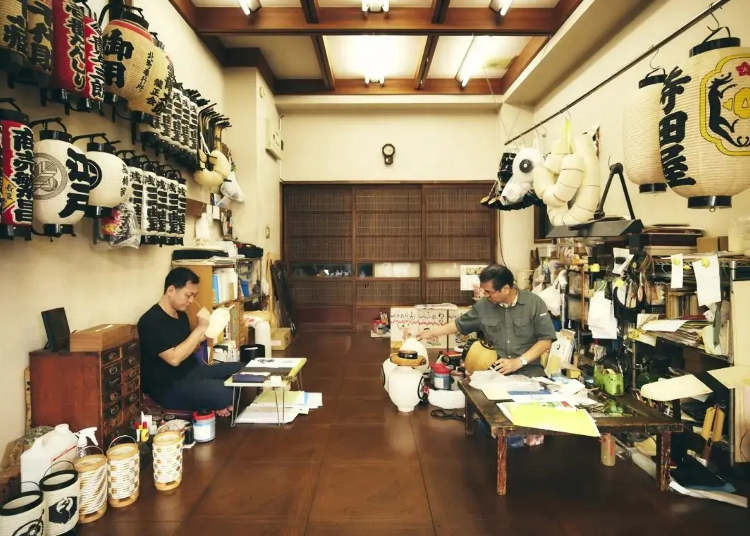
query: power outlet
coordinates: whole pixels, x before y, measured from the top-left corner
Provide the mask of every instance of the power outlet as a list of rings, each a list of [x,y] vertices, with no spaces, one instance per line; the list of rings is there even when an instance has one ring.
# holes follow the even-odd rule
[[[270,226],[266,226],[265,231],[265,237],[266,239],[270,239],[271,233]]]

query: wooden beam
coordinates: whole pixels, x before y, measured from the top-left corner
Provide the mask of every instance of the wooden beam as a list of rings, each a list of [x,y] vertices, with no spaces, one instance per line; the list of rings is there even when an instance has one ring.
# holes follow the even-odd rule
[[[263,53],[260,48],[227,48],[226,51],[224,67],[231,68],[257,68],[259,72],[266,82],[271,91],[275,93],[277,85],[279,81],[274,74]]]
[[[477,33],[488,35],[551,35],[557,28],[557,18],[555,8],[529,8],[511,9],[505,17],[498,19],[494,11],[489,9],[463,8],[448,9],[443,24],[432,23],[433,8],[402,8],[390,11],[387,18],[376,13],[364,18],[360,8],[318,8],[319,23],[310,23],[305,18],[305,12],[298,8],[265,8],[255,17],[249,18],[244,16],[239,8],[229,7],[211,8],[196,8],[198,34],[207,35],[227,34],[326,35],[387,34],[394,35],[469,35]]]
[[[460,88],[455,79],[426,79],[420,89],[415,89],[413,79],[386,79],[384,87],[376,84],[365,85],[364,80],[360,78],[356,79],[337,79],[335,90],[326,90],[324,81],[319,79],[277,79],[275,95],[329,95],[333,96],[348,95],[479,95],[501,94],[501,79],[490,79],[492,92],[486,79],[471,79],[466,88]]]
[[[318,10],[319,8],[318,4],[318,0],[300,0],[306,22],[310,24],[316,24],[320,23]]]
[[[502,78],[502,83],[503,93],[508,90],[530,64],[551,38],[547,36],[536,36],[531,38],[519,55],[514,59]]]
[[[559,0],[554,9],[557,22],[557,29],[559,29],[567,20],[583,1],[584,0]]]
[[[450,3],[450,0],[433,0],[432,9],[433,10],[432,21],[433,24],[444,24],[448,11]]]
[[[169,0],[174,9],[180,14],[185,21],[193,30],[197,32],[198,25],[197,24],[197,9],[191,0]]]
[[[417,90],[422,86],[427,79],[439,37],[435,35],[429,35],[426,39],[425,47],[414,79],[414,89]]]
[[[325,47],[324,38],[322,35],[313,35],[311,38],[325,86],[326,90],[331,90],[335,89],[335,79],[329,58]]]
[[[204,44],[218,61],[220,65],[225,66],[227,59],[227,49],[219,37],[215,36],[204,36],[200,38]]]

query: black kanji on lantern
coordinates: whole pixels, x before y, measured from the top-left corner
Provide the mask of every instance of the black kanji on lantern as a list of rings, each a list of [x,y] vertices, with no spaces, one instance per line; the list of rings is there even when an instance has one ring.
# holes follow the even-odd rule
[[[89,162],[84,154],[70,148],[67,153],[68,157],[66,163],[67,171],[71,189],[67,195],[67,201],[65,206],[59,215],[62,219],[68,217],[79,211],[85,211],[88,203],[89,195],[91,186],[89,172]]]
[[[121,89],[125,86],[125,65],[115,61],[104,61],[104,70],[106,85],[111,86],[115,86]]]
[[[134,47],[131,42],[123,40],[122,33],[119,29],[115,29],[103,39],[104,54],[108,56],[115,56],[119,62],[132,58]]]
[[[34,163],[33,152],[33,132],[27,127],[11,127],[10,134],[12,146],[10,167],[13,171],[12,177],[16,186],[16,202],[13,212],[14,219],[21,223],[31,223],[32,219],[33,197],[33,167]]]
[[[697,184],[694,178],[688,176],[689,170],[682,143],[685,138],[685,132],[688,115],[684,110],[675,110],[677,96],[684,93],[686,84],[693,80],[687,75],[683,76],[683,71],[677,66],[670,73],[665,80],[661,95],[661,103],[664,114],[659,123],[659,134],[662,166],[666,181],[671,188]]]
[[[31,41],[29,44],[29,58],[32,63],[44,71],[52,71],[52,52],[49,44],[52,39],[52,10],[50,6],[43,2],[33,2],[28,4],[28,11],[32,14],[42,18],[41,20],[28,30]]]
[[[28,41],[28,36],[26,26],[26,17],[22,15],[17,16],[7,16],[6,19],[9,24],[5,24],[3,30],[3,40],[6,44],[8,48],[24,53],[26,52]],[[25,1],[21,3],[24,7],[26,3]]]

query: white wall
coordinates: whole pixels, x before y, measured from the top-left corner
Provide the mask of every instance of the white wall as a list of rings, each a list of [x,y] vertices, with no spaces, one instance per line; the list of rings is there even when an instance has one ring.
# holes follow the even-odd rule
[[[62,238],[53,242],[37,237],[31,242],[0,242],[0,329],[2,372],[0,376],[0,391],[4,394],[0,408],[0,453],[8,442],[23,434],[25,415],[23,373],[28,364],[28,352],[42,348],[46,341],[40,311],[65,306],[71,330],[79,330],[101,323],[135,323],[140,315],[159,298],[171,258],[171,248],[144,247],[138,250],[100,251],[91,246],[91,221],[85,219],[75,227],[79,236]],[[219,65],[182,19],[166,0],[142,0],[136,3],[143,7],[145,15],[166,45],[175,66],[178,79],[223,106],[223,79]],[[105,131],[114,139],[129,140],[129,129],[122,120],[116,124],[95,115],[74,114],[63,120],[74,135]],[[5,76],[0,76],[0,94],[14,96],[32,120],[63,115],[62,107],[54,104],[41,109],[36,92],[25,87],[10,91],[5,85]],[[189,180],[191,196],[206,196],[196,184]],[[88,3],[97,11],[104,5],[104,0],[94,0]],[[188,221],[188,234],[192,233],[193,224]],[[120,147],[129,148],[129,142]]]
[[[558,86],[557,90],[535,108],[535,120],[541,120],[562,108],[631,60],[650,46],[681,26],[708,6],[704,0],[655,0],[648,8],[603,46],[590,59]],[[600,158],[603,185],[608,175],[608,158],[614,163],[622,161],[623,104],[628,95],[637,90],[639,80],[651,71],[649,58],[569,111],[575,131],[582,131],[596,124],[600,124],[601,142]],[[704,228],[709,235],[724,235],[731,220],[750,211],[750,190],[733,198],[733,209],[713,212],[687,209],[687,200],[671,191],[661,195],[639,194],[637,186],[629,183],[629,190],[636,214],[645,224],[666,223],[685,223]],[[688,58],[690,48],[701,42],[708,34],[705,25],[714,25],[710,18],[695,26],[660,50],[654,64],[662,66],[669,72],[675,65],[683,65]],[[734,0],[715,13],[722,23],[730,26],[733,35],[741,38],[745,47],[750,46],[750,3],[746,0]],[[608,215],[627,215],[627,208],[619,186],[614,184],[604,208]],[[560,117],[547,124],[548,148],[559,135],[564,118]]]

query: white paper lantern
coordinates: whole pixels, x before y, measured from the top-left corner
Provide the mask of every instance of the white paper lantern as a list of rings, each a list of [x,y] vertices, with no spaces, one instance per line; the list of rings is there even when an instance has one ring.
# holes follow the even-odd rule
[[[40,487],[44,495],[48,516],[48,522],[45,534],[52,536],[58,536],[70,533],[77,525],[80,514],[80,483],[77,471],[73,468],[69,470],[57,471],[42,478],[40,482]]]
[[[157,186],[157,229],[156,227],[157,243],[162,245],[167,244],[168,234],[169,212],[168,192],[169,188],[169,180],[163,175],[164,170],[160,168],[156,176]]]
[[[158,198],[158,183],[157,176],[155,172],[156,164],[149,162],[145,162],[143,172],[143,194],[142,223],[141,227],[142,233],[141,243],[153,245],[157,243],[158,222],[159,213]]]
[[[181,175],[178,179],[178,197],[179,201],[178,224],[179,224],[177,234],[178,234],[177,245],[183,245],[186,232],[186,221],[187,199],[187,194],[186,181]]]
[[[48,522],[46,505],[43,493],[39,491],[28,491],[0,506],[0,536],[39,535],[45,534],[45,528]]]
[[[640,193],[652,193],[665,192],[667,188],[661,164],[659,137],[659,122],[661,118],[661,110],[660,101],[663,85],[666,75],[656,75],[652,74],[639,81],[639,90],[630,97],[625,106],[623,121],[624,168],[626,177],[631,181],[639,186]]]
[[[34,159],[34,219],[43,224],[44,234],[51,236],[73,233],[73,225],[79,222],[84,216],[88,206],[90,187],[89,163],[83,151],[72,144],[72,135],[60,130],[49,130],[45,127],[40,133],[40,140],[35,144]],[[32,125],[55,122],[62,124],[58,119],[33,122]]]
[[[412,412],[425,395],[425,386],[423,376],[419,371],[411,367],[400,366],[389,373],[388,380],[388,392],[391,400],[400,412],[407,413]]]
[[[90,137],[91,141],[87,145],[86,156],[89,162],[89,171],[91,178],[91,186],[87,216],[92,217],[100,217],[103,213],[102,208],[111,209],[124,202],[128,199],[130,192],[130,177],[128,168],[124,161],[116,155],[116,148],[105,139],[104,143],[92,141],[94,138],[100,135],[75,137],[75,139]]]
[[[750,187],[750,49],[741,47],[738,38],[724,38],[705,41],[691,50],[690,58],[683,67],[676,67],[667,76],[661,94],[662,117],[659,126],[662,168],[669,187],[688,200],[688,208],[731,208],[731,197]]]
[[[181,237],[180,226],[180,210],[179,187],[179,180],[180,174],[177,170],[172,170],[167,172],[165,176],[168,182],[167,185],[167,242],[168,245],[177,245]]]

